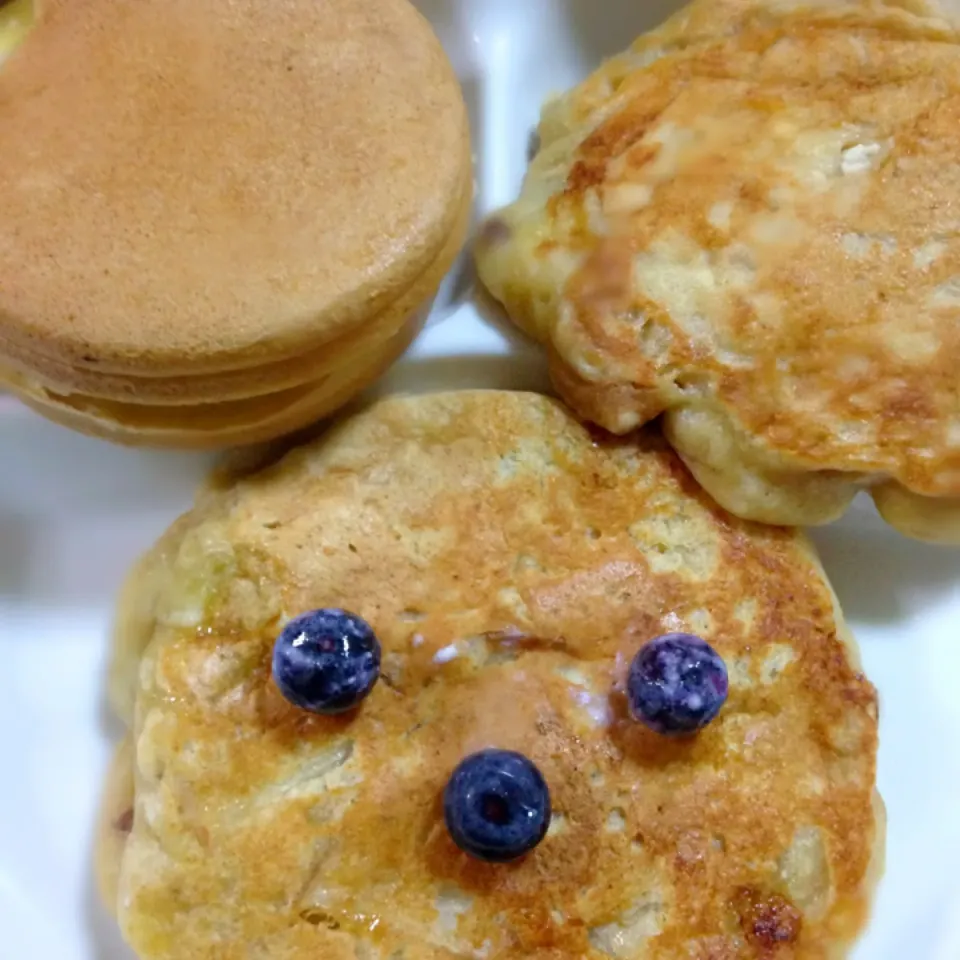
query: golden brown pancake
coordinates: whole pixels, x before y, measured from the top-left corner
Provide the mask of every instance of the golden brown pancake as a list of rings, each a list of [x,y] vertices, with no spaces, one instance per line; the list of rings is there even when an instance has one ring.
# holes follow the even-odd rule
[[[618,439],[593,435],[556,402],[530,393],[471,392],[393,399],[380,403],[258,473],[204,487],[196,502],[134,569],[120,601],[112,698],[131,728],[133,752],[118,761],[107,797],[100,876],[124,935],[142,960],[346,960],[350,958],[565,960],[733,960],[842,958],[864,922],[882,854],[882,811],[874,796],[878,706],[817,559],[799,533],[736,520],[712,503],[656,434]],[[444,829],[438,798],[459,759],[487,745],[521,750],[545,772],[555,812],[547,838],[521,862],[497,866],[473,860],[455,847]],[[272,643],[288,617],[324,606],[344,606],[369,620],[384,646],[381,680],[357,712],[334,720],[304,713],[282,698],[270,675]],[[628,718],[621,689],[626,664],[647,638],[677,629],[696,632],[713,644],[727,663],[732,691],[718,718],[691,741],[663,738]],[[123,771],[133,768],[133,812]]]
[[[0,230],[0,377],[36,408],[81,429],[129,442],[195,445],[257,440],[266,419],[258,403],[293,410],[284,393],[295,389],[313,399],[269,428],[288,430],[330,412],[345,397],[325,384],[353,384],[348,396],[377,376],[434,292],[462,246],[473,196],[467,115],[457,79],[429,25],[406,0],[282,0],[267,9],[252,0],[78,0],[37,2],[35,24],[0,70],[0,125],[14,144],[0,174],[5,213]],[[219,419],[230,429],[194,429],[209,405],[230,405]],[[144,418],[160,428],[140,430]]]
[[[541,144],[518,201],[489,221],[478,243],[478,264],[485,283],[518,324],[547,345],[558,390],[580,415],[620,434],[661,415],[667,435],[696,477],[724,507],[743,517],[781,524],[828,522],[841,514],[859,489],[870,489],[887,520],[913,536],[960,541],[960,400],[954,362],[960,351],[960,234],[951,199],[960,189],[960,34],[955,24],[924,2],[767,2],[702,0],[687,8],[543,111]]]

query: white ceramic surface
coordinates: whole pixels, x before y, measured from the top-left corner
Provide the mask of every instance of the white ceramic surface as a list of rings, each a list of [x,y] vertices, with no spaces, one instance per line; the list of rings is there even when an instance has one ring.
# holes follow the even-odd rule
[[[101,678],[112,600],[127,565],[190,503],[192,488],[204,469],[204,457],[129,451],[74,436],[0,400],[0,755],[4,760],[0,794],[0,960],[130,960],[109,920],[95,902],[89,868],[92,823],[113,729],[101,705]],[[816,535],[829,571],[863,648],[865,666],[883,696],[880,783],[889,811],[888,866],[871,928],[857,951],[857,960],[958,960],[960,955],[960,818],[955,811],[960,788],[960,644],[954,635],[960,615],[960,552],[905,542],[878,524],[868,505],[859,505],[843,522]],[[471,107],[476,143],[480,211],[511,198],[523,172],[528,139],[544,96],[573,82],[671,9],[673,3],[635,0],[420,0],[458,67]],[[474,298],[465,261],[449,280],[428,331],[377,391],[473,386],[542,387],[546,381],[538,353]]]

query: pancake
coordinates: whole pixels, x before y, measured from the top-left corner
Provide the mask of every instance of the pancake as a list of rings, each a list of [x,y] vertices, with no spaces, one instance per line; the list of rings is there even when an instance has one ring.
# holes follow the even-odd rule
[[[882,810],[874,794],[878,704],[815,555],[802,535],[733,519],[709,500],[657,434],[618,439],[592,434],[556,401],[529,394],[467,392],[385,400],[258,472],[205,486],[196,502],[132,571],[119,605],[111,698],[131,729],[132,752],[118,761],[107,796],[100,856],[102,884],[125,937],[142,960],[352,958],[597,960],[843,957],[865,920],[883,852]],[[488,746],[521,751],[542,769],[552,795],[553,819],[544,842],[513,865],[480,863],[457,850],[444,828],[439,795],[461,758]],[[356,713],[328,719],[300,711],[284,699],[270,676],[273,641],[288,618],[327,605],[352,610],[373,625],[383,649],[381,679]],[[699,633],[724,657],[731,693],[719,717],[692,739],[664,738],[628,718],[622,687],[628,662],[648,638],[681,629]],[[123,774],[133,767],[132,810]]]
[[[579,415],[619,434],[660,416],[671,442],[699,481],[727,509],[743,517],[778,524],[821,524],[839,517],[859,490],[871,490],[885,519],[913,537],[960,542],[960,398],[953,363],[960,350],[960,235],[950,198],[960,189],[960,34],[954,22],[923,2],[704,2],[684,10],[543,111],[540,154],[533,160],[519,200],[487,222],[477,245],[481,277],[515,322],[547,346],[556,387]]]
[[[37,409],[78,429],[134,443],[220,445],[219,427],[254,443],[266,429],[290,429],[323,415],[378,375],[431,300],[462,246],[469,219],[473,186],[467,113],[458,81],[431,27],[406,0],[378,0],[360,5],[344,0],[283,0],[267,15],[255,1],[38,0],[31,29],[18,9],[17,47],[0,69],[0,124],[17,147],[0,173],[5,212],[0,234],[0,379]],[[211,405],[219,406],[217,428],[208,425]],[[290,415],[265,415],[262,404]],[[296,404],[283,394],[299,390]]]
[[[281,383],[292,377],[295,385],[261,393],[250,385],[268,371],[236,372],[227,375],[237,392],[253,391],[250,397],[191,403],[178,391],[158,398],[170,385],[158,378],[127,382],[121,392],[138,397],[137,402],[103,399],[103,387],[93,396],[75,392],[67,393],[23,373],[23,364],[5,369],[0,363],[0,384],[37,412],[61,425],[120,444],[180,449],[204,449],[256,444],[293,433],[326,417],[374,382],[405,351],[422,328],[430,312],[432,298],[461,243],[472,209],[468,193],[461,207],[461,218],[448,246],[415,285],[363,330],[362,337],[341,340],[320,352],[335,355],[337,366],[317,380],[320,359],[315,355],[274,365],[277,370],[268,372]],[[310,370],[310,380],[301,384],[296,372]],[[172,385],[175,392],[183,382]],[[152,394],[153,402],[143,402]]]
[[[369,364],[369,356],[387,341],[408,329],[416,330],[431,307],[433,295],[461,247],[472,215],[472,178],[466,170],[455,228],[435,259],[401,296],[378,315],[369,317],[364,324],[314,349],[294,356],[248,368],[188,377],[147,372],[144,376],[78,368],[56,363],[22,346],[0,340],[0,354],[11,372],[8,379],[30,379],[32,393],[59,392],[89,400],[100,399],[160,407],[183,406],[204,403],[223,403],[265,396],[293,388],[316,385],[317,371],[329,369],[335,361],[337,372],[355,366],[359,372]]]

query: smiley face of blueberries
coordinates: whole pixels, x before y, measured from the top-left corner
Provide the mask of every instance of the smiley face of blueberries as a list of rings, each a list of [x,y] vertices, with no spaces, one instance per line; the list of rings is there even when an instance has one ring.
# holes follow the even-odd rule
[[[324,715],[337,715],[356,708],[371,692],[379,676],[381,656],[381,646],[369,624],[361,618],[340,609],[326,608],[304,614],[292,620],[286,625],[275,643],[272,664],[273,677],[280,691],[288,701],[307,711]]]
[[[473,858],[492,863],[512,862],[533,850],[545,838],[552,816],[550,791],[540,770],[527,756],[510,750],[486,749],[464,758],[450,776],[443,794],[443,814],[447,830],[458,847]],[[288,622],[275,643],[272,663],[274,680],[285,698],[302,709],[322,715],[337,715],[357,708],[374,688],[380,672],[381,646],[371,626],[360,617],[335,607],[308,612]],[[677,633],[656,637],[641,648],[631,663],[626,683],[630,715],[657,733],[670,737],[694,734],[717,716],[728,695],[728,679],[725,664],[715,650],[700,637]]]

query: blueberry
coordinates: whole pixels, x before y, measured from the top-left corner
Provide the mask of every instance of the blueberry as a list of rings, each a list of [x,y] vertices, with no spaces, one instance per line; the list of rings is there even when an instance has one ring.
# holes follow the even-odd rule
[[[443,801],[445,822],[452,839],[463,851],[480,860],[498,863],[517,859],[537,846],[546,834],[551,818],[551,805],[548,787],[538,768],[522,754],[496,749],[488,749],[467,757],[456,768],[446,786]]]
[[[362,618],[338,609],[322,609],[301,615],[288,623],[279,636],[274,647],[272,670],[276,684],[286,699],[305,710],[324,715],[339,714],[356,707],[371,691],[379,676],[381,647],[372,629]]]
[[[728,677],[724,662],[714,649],[701,638],[689,634],[676,633],[658,636],[641,648],[630,665],[627,683],[627,689],[630,711],[634,718],[660,734],[678,736],[696,732],[715,718],[725,702],[728,691]]]

